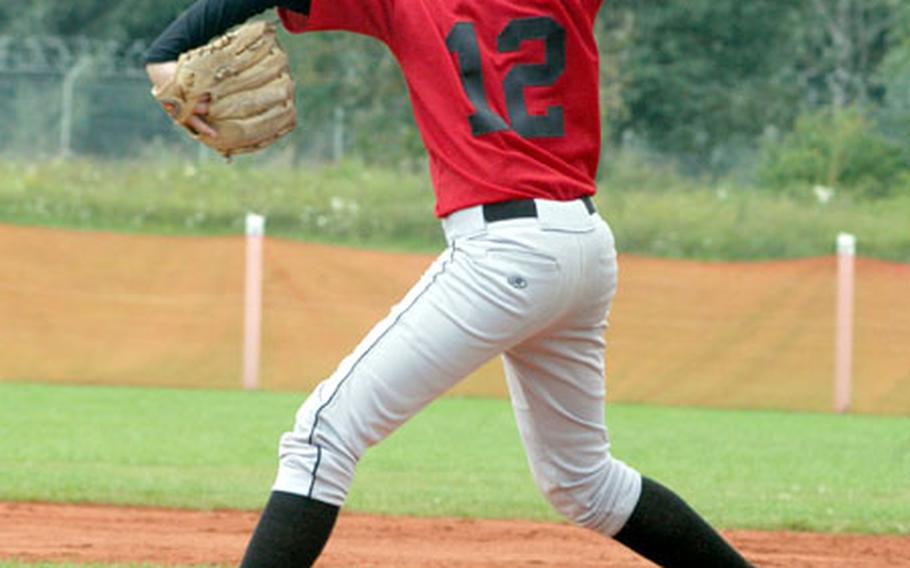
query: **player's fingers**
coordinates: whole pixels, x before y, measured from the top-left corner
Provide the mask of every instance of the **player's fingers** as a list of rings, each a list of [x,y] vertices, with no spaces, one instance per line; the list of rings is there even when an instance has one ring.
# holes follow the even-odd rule
[[[199,117],[194,115],[187,120],[187,126],[197,134],[204,137],[213,138],[217,138],[217,132]]]
[[[208,114],[210,106],[211,98],[211,94],[205,94],[200,98],[195,107],[193,111],[194,115],[204,116]]]

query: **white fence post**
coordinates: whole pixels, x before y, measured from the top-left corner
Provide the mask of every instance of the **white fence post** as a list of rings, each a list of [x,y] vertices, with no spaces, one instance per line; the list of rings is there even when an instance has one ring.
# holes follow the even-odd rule
[[[262,256],[265,227],[265,217],[255,214],[248,214],[246,218],[246,258],[245,281],[244,324],[243,366],[243,388],[247,390],[256,390],[259,386],[262,310],[262,297],[263,265]]]
[[[856,236],[841,232],[837,238],[838,272],[836,319],[834,398],[834,410],[838,413],[846,413],[851,406],[852,384],[853,349],[855,270]]]

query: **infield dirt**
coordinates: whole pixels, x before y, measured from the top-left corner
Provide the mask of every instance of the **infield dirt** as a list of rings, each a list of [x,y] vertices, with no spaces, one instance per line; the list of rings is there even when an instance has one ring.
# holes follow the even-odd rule
[[[255,512],[224,511],[209,512],[163,509],[23,503],[0,503],[0,558],[14,558],[27,562],[54,561],[118,563],[149,563],[160,565],[213,564],[236,565],[258,517]],[[432,519],[343,514],[318,567],[524,567],[586,567],[627,568],[651,566],[617,544],[585,530],[562,525],[517,521],[498,521],[436,518]],[[834,568],[910,567],[910,536],[841,535],[785,532],[729,531],[724,534],[758,566],[789,568],[815,567]]]

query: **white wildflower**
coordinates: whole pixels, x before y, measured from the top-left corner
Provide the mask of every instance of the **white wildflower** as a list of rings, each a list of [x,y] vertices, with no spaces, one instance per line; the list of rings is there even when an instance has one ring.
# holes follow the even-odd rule
[[[834,197],[835,191],[833,188],[828,187],[820,185],[815,185],[813,188],[813,192],[816,198],[820,204],[825,205]]]

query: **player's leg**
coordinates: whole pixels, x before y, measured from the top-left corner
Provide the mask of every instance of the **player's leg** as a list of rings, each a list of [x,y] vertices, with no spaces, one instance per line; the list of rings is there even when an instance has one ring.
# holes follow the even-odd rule
[[[507,381],[519,431],[526,449],[529,466],[539,489],[557,511],[579,525],[612,537],[624,526],[638,502],[641,490],[641,477],[638,472],[611,455],[608,434],[604,424],[604,383],[596,371],[602,359],[599,353],[603,341],[599,334],[561,329],[513,348],[504,357]]]
[[[540,489],[558,511],[576,523],[616,539],[645,557],[665,566],[748,566],[745,562],[721,537],[675,494],[649,479],[643,479],[635,470],[611,456],[608,434],[604,424],[604,319],[615,288],[616,268],[611,238],[606,238],[608,252],[593,250],[587,252],[588,260],[574,291],[579,299],[577,309],[567,314],[565,320],[508,351],[505,356],[507,380],[519,429],[526,447],[530,467]]]
[[[529,464],[538,486],[557,511],[579,525],[613,538],[661,566],[712,566],[737,567],[749,565],[704,520],[673,492],[650,479],[642,477],[627,465],[611,456],[607,432],[603,424],[603,381],[593,371],[597,353],[582,354],[579,343],[592,344],[569,331],[564,333],[514,349],[506,357],[507,375],[517,421],[527,451]],[[575,350],[563,351],[571,343],[577,344]]]
[[[272,491],[249,543],[241,564],[241,568],[290,568],[311,566],[321,553],[334,527],[340,507],[300,495],[278,491]]]
[[[654,480],[644,477],[642,481],[642,489],[640,499],[630,518],[614,539],[661,566],[684,568],[694,566],[725,568],[747,568],[752,566],[730,545],[695,511],[678,495]]]
[[[298,411],[295,429],[282,437],[279,471],[274,489],[247,552],[243,565],[248,568],[297,567],[310,565],[319,554],[350,486],[356,463],[368,447],[379,441],[462,378],[513,343],[516,330],[528,330],[536,310],[547,309],[549,298],[556,298],[557,278],[542,275],[527,295],[519,298],[500,271],[499,262],[488,258],[475,241],[447,251],[384,320],[375,327],[329,379],[320,384]]]

